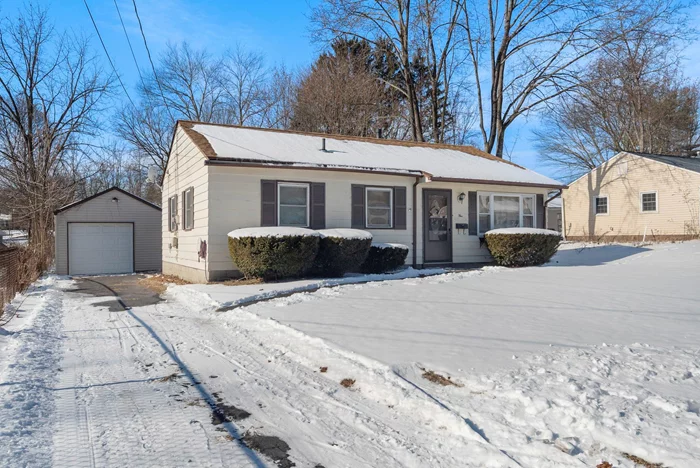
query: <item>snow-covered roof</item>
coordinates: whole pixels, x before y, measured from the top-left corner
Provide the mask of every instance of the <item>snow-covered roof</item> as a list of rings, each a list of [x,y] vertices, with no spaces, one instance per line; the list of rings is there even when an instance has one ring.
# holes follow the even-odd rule
[[[209,159],[234,162],[332,169],[338,169],[426,176],[434,180],[446,180],[534,185],[558,188],[564,185],[557,181],[469,146],[440,145],[425,143],[296,132],[183,121],[178,123]],[[325,138],[325,151],[321,148]]]

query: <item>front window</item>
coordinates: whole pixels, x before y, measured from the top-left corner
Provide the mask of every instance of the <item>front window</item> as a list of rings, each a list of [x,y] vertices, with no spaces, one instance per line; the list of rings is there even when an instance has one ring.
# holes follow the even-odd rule
[[[595,214],[598,215],[604,215],[608,214],[608,199],[607,195],[602,197],[596,197],[595,200]]]
[[[478,232],[481,235],[492,229],[520,227],[534,227],[536,211],[535,206],[535,195],[505,194],[499,194],[479,193],[477,202],[478,208]]]
[[[392,218],[393,190],[390,188],[367,187],[365,192],[366,200],[366,228],[392,228]]]
[[[169,211],[169,231],[172,232],[177,231],[177,212],[178,208],[177,199],[177,195],[176,195],[169,198],[169,203],[168,207]]]
[[[278,183],[278,225],[282,226],[305,227],[309,227],[309,188],[308,184],[289,183]]]
[[[657,192],[646,192],[641,194],[641,208],[642,212],[657,212]]]

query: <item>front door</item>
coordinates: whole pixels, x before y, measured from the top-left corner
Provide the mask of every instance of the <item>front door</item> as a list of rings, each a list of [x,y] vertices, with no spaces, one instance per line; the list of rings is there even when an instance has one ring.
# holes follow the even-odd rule
[[[423,233],[424,255],[424,263],[443,262],[452,262],[451,197],[451,190],[428,189],[423,191]]]

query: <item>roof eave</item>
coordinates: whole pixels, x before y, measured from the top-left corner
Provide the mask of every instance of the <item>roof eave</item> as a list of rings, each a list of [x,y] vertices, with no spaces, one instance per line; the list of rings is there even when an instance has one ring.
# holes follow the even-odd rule
[[[111,191],[115,190],[162,212],[162,208],[144,199],[122,189],[118,187],[114,186],[107,189],[80,200],[74,202],[59,208],[54,211],[53,214],[56,215],[60,213],[92,200]]]

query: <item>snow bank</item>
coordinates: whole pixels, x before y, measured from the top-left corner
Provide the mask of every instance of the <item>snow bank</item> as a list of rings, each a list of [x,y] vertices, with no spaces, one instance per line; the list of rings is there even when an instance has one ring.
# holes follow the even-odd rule
[[[238,238],[251,237],[274,237],[297,236],[320,236],[320,234],[316,231],[304,228],[288,227],[253,227],[251,228],[244,228],[235,230],[228,233],[228,237],[236,239]]]
[[[559,232],[551,230],[546,229],[530,228],[501,228],[499,229],[494,229],[487,232],[486,231],[486,235],[497,234],[541,234],[545,235],[562,236]]]
[[[434,268],[417,270],[410,267],[393,273],[379,274],[349,274],[342,278],[322,279],[305,279],[275,283],[250,284],[245,285],[201,284],[179,285],[169,285],[168,294],[172,299],[189,304],[195,309],[210,308],[220,308],[231,309],[260,301],[297,293],[303,293],[317,290],[322,288],[365,283],[407,279],[423,277],[441,275],[449,271],[442,268]]]
[[[320,236],[327,237],[349,239],[372,239],[372,234],[366,231],[357,229],[351,229],[339,228],[337,229],[327,229],[316,231],[322,235]]]
[[[396,243],[372,243],[372,247],[375,247],[380,249],[393,248],[407,250],[409,250],[409,247],[405,245]]]

